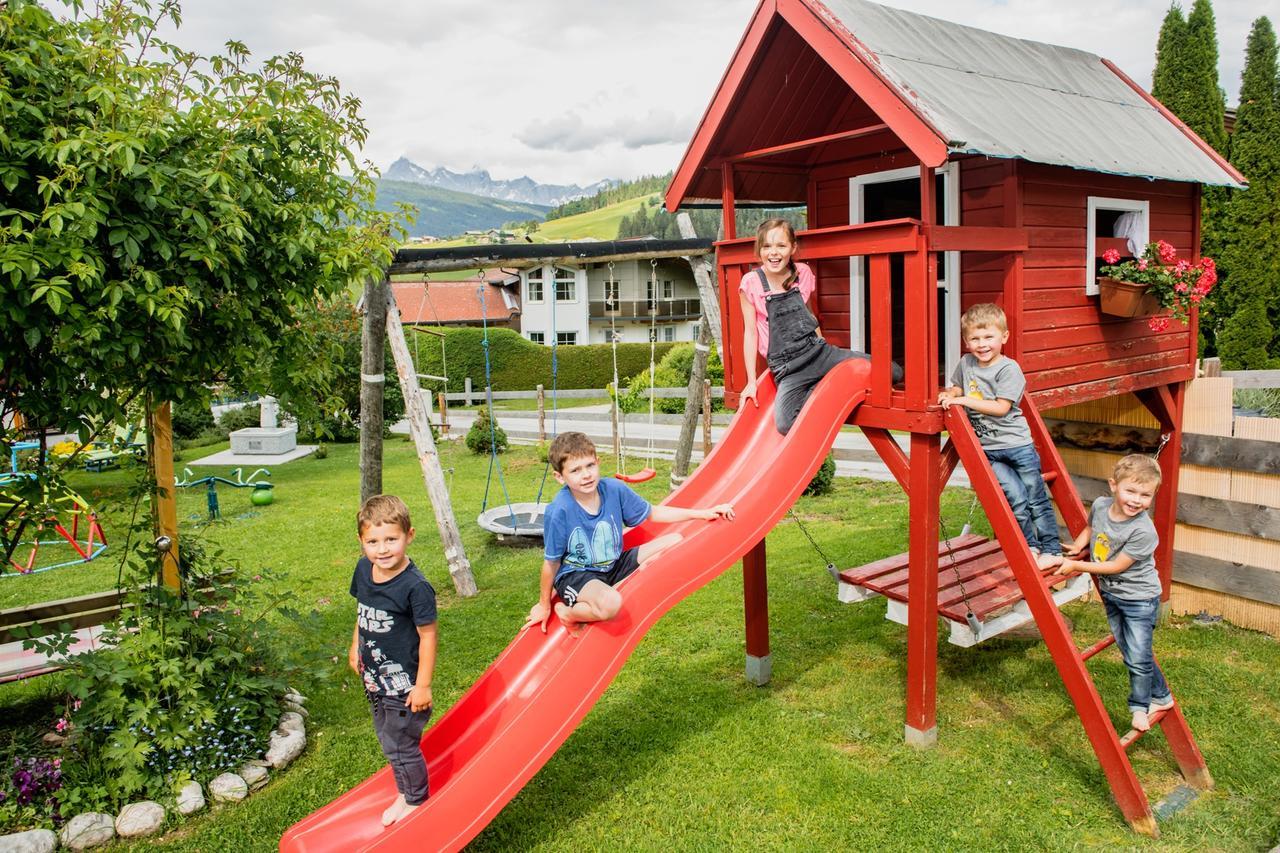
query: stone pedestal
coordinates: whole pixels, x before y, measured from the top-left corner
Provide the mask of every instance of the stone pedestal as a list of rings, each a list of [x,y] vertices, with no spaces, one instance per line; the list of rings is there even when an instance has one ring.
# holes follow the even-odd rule
[[[255,455],[277,455],[287,453],[296,448],[296,425],[286,427],[258,427],[241,429],[230,433],[231,451],[236,454]]]

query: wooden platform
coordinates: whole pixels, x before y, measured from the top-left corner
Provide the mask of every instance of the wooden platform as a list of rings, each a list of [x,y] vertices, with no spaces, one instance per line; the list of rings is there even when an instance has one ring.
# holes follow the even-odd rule
[[[950,642],[957,645],[970,646],[1033,620],[998,542],[973,534],[952,538],[949,550],[946,540],[939,542],[938,614],[952,624]],[[887,618],[906,625],[906,603],[908,599],[908,554],[904,553],[840,572],[840,601],[850,603],[881,596],[888,600]],[[1047,587],[1053,587],[1053,597],[1059,605],[1084,596],[1089,590],[1089,577],[1082,574],[1069,579],[1055,577],[1045,571],[1043,579]],[[969,611],[978,619],[980,629],[976,634],[967,621]]]

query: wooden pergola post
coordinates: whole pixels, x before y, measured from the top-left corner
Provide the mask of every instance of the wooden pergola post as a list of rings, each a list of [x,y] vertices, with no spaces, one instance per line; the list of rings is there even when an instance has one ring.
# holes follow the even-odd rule
[[[382,307],[387,301],[388,282],[384,274],[377,274],[365,281],[363,304],[365,309],[362,326],[362,345],[360,403],[360,499],[362,504],[371,497],[382,493],[382,464],[383,456],[386,314]]]
[[[148,431],[149,451],[155,478],[155,519],[154,524],[157,540],[166,536],[169,542],[168,549],[160,549],[161,568],[160,579],[164,586],[175,592],[180,591],[181,583],[179,568],[179,548],[173,452],[173,441],[171,404],[167,401],[150,408],[148,415],[149,427]]]

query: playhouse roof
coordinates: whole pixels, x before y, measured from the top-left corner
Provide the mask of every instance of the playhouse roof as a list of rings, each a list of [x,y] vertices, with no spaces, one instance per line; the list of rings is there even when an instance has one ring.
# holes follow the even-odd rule
[[[928,165],[939,166],[947,154],[982,154],[1106,173],[1216,185],[1242,187],[1245,178],[1110,62],[1084,51],[1019,39],[859,0],[763,0],[672,183],[667,202],[719,196],[709,192],[711,175],[698,173],[705,157],[738,152],[709,150],[728,105],[739,98],[738,86],[751,79],[748,67],[774,44],[765,34],[782,20],[879,114],[893,132]],[[885,95],[890,97],[898,116],[886,115]]]

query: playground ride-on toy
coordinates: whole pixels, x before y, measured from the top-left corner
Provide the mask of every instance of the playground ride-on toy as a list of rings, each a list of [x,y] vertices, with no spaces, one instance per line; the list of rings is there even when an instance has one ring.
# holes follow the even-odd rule
[[[220,482],[235,488],[253,488],[250,500],[254,506],[268,506],[274,501],[273,484],[266,480],[254,480],[260,475],[270,477],[270,470],[263,468],[256,469],[246,479],[242,479],[242,468],[236,468],[231,473],[235,476],[235,480],[213,475],[194,480],[194,474],[189,467],[184,467],[182,479],[175,482],[175,487],[188,488],[202,485],[206,486],[208,521],[221,520],[221,514],[215,485]]]
[[[32,574],[92,561],[107,549],[105,534],[94,512],[77,496],[68,494],[53,501],[59,508],[38,518],[24,508],[13,508],[22,500],[13,495],[0,499],[0,514],[8,516],[4,531],[6,547],[5,561],[20,575]],[[0,486],[24,480],[36,480],[35,473],[19,471],[19,452],[39,449],[40,443],[33,441],[20,441],[10,445],[10,471],[0,474]],[[40,562],[41,553],[49,547],[69,546],[75,554],[46,565]],[[23,538],[9,547],[10,537],[24,537],[32,530],[30,538]],[[0,578],[12,574],[0,571]]]

